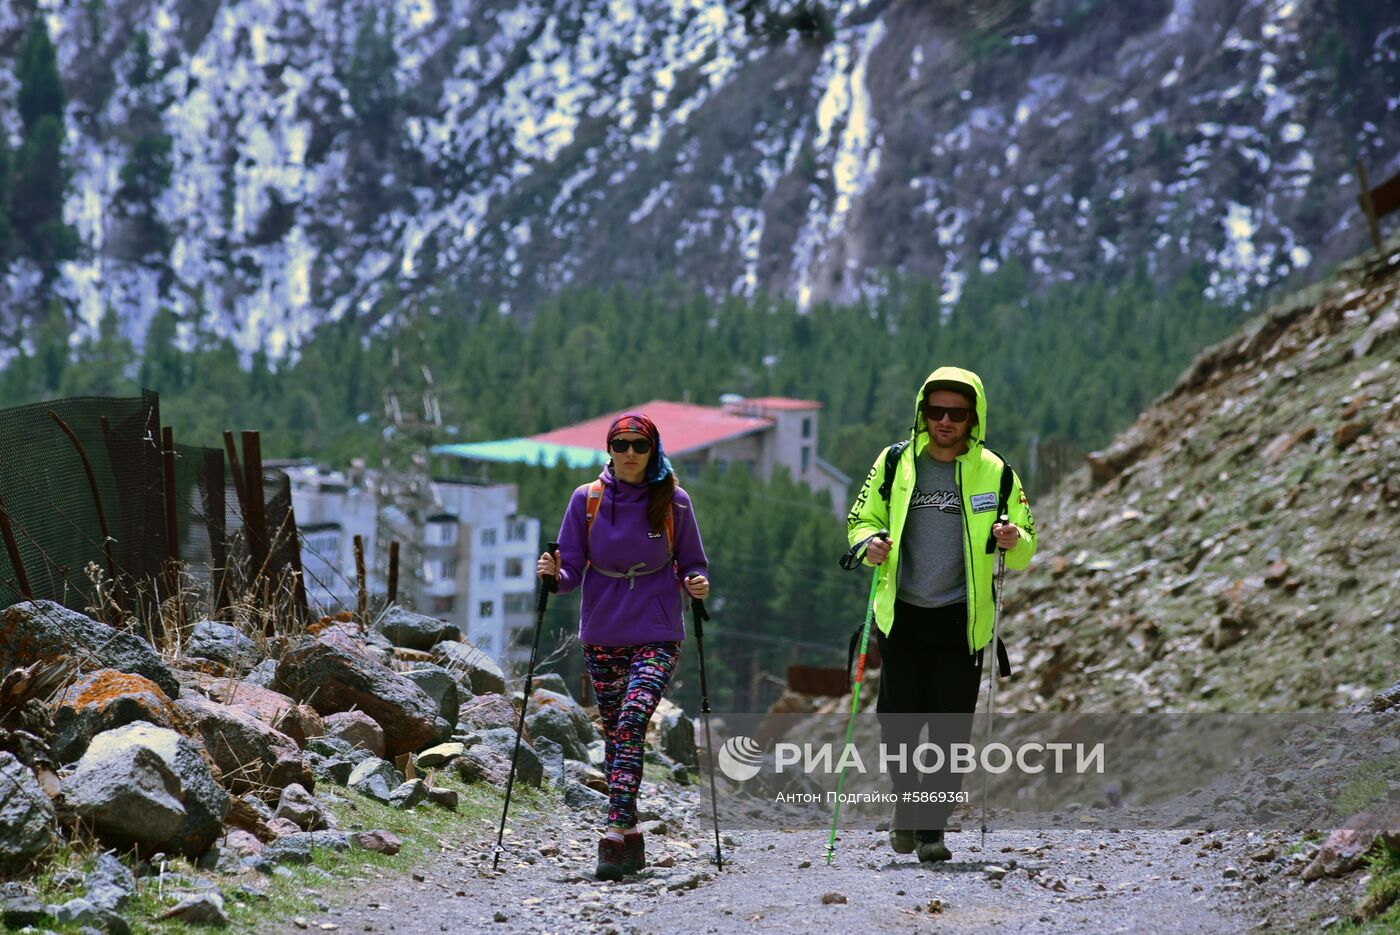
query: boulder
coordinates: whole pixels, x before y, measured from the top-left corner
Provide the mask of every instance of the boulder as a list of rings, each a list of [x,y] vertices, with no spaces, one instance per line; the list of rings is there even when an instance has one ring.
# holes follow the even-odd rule
[[[441,787],[432,787],[427,790],[427,797],[429,802],[439,807],[456,812],[459,802],[459,795],[457,791],[449,788]]]
[[[219,704],[190,691],[176,702],[194,726],[214,762],[222,772],[225,783],[237,794],[265,788],[281,789],[294,781],[309,789],[314,787],[314,777],[302,760],[296,743],[289,737],[258,719],[244,709]]]
[[[187,738],[170,729],[139,721],[100,734],[93,739],[78,768],[90,757],[99,762],[116,756],[121,750],[135,746],[145,747],[158,755],[178,778],[180,786],[179,800],[186,814],[184,823],[163,842],[166,848],[194,857],[204,852],[218,837],[230,808],[229,797],[213,776],[202,752]]]
[[[79,762],[76,771],[63,782],[63,794],[66,804],[79,819],[91,827],[103,841],[119,847],[135,846],[148,851],[158,850],[183,827],[188,817],[180,799],[182,791],[178,777],[157,753],[145,746],[127,745],[110,752],[89,750]]]
[[[461,633],[456,625],[409,611],[394,604],[387,608],[378,621],[377,628],[393,645],[418,650],[430,650],[439,642],[458,639]]]
[[[337,851],[348,850],[351,842],[348,834],[338,831],[316,831],[314,832],[301,832],[285,836],[264,847],[260,859],[267,864],[288,863],[308,864],[312,862],[314,849],[321,848]]]
[[[449,671],[457,674],[470,688],[473,694],[479,695],[492,693],[504,694],[506,690],[506,678],[502,669],[487,655],[465,641],[441,641],[432,648],[433,661]]]
[[[483,732],[478,744],[468,749],[464,755],[492,753],[503,759],[508,769],[513,756],[516,739],[515,730],[508,728],[498,728]],[[536,752],[525,737],[520,745],[516,779],[529,785],[538,787],[543,779],[543,766]]]
[[[504,789],[509,777],[510,759],[489,748],[469,748],[463,755],[454,761],[454,766],[463,780],[468,783],[480,782]]]
[[[543,690],[573,698],[562,675],[555,672],[535,673],[532,682],[532,690]]]
[[[112,911],[121,910],[136,893],[136,883],[131,871],[111,852],[103,852],[97,856],[93,868],[85,877],[85,898],[100,908]]]
[[[275,679],[277,661],[273,659],[265,659],[255,666],[244,675],[243,681],[270,689]]]
[[[678,708],[664,715],[659,725],[659,749],[662,754],[679,764],[690,767],[698,767],[698,754],[694,721]]]
[[[292,822],[301,830],[311,831],[321,826],[324,821],[322,806],[305,788],[298,784],[293,783],[283,789],[274,815]]]
[[[414,752],[435,741],[438,735],[437,705],[414,683],[365,656],[325,640],[317,640],[285,652],[279,661],[274,688],[311,705],[323,716],[358,709],[372,717],[385,731],[386,753],[391,756]]]
[[[398,853],[402,846],[402,842],[396,835],[384,830],[375,830],[358,832],[351,835],[352,844],[358,848],[391,856]]]
[[[121,632],[52,601],[40,600],[12,605],[0,613],[0,673],[36,662],[78,657],[84,669],[110,669],[144,676],[157,684],[168,697],[177,698],[180,692],[179,682],[149,644],[133,634]]]
[[[64,764],[74,762],[82,756],[92,738],[100,733],[139,721],[187,734],[192,731],[187,719],[159,686],[145,677],[102,668],[82,676],[52,701],[54,733],[51,748],[56,761]]]
[[[230,923],[226,914],[222,895],[217,891],[203,891],[185,897],[176,905],[155,917],[160,920],[172,920],[189,925],[224,927]]]
[[[327,716],[324,720],[324,732],[326,737],[339,739],[349,744],[351,748],[359,748],[368,751],[376,757],[383,758],[386,754],[384,731],[376,721],[361,711],[346,711]]]
[[[352,771],[347,786],[353,791],[382,802],[389,803],[394,790],[404,783],[403,777],[390,762],[380,759],[366,759]]]
[[[576,760],[587,760],[587,746],[578,736],[573,722],[566,712],[557,707],[544,707],[531,714],[526,720],[532,739],[547,739],[560,747],[565,757]]]
[[[310,705],[300,704],[284,694],[254,683],[198,673],[181,673],[186,686],[194,685],[199,692],[217,703],[243,708],[259,719],[290,737],[303,749],[310,740],[324,734],[324,725],[320,714]]]
[[[447,669],[434,665],[426,665],[403,673],[406,678],[413,682],[435,702],[439,716],[447,721],[449,725],[455,725],[458,719],[461,697],[457,680]]]
[[[517,725],[519,713],[516,707],[502,694],[481,694],[473,698],[463,706],[459,714],[460,722],[470,730],[487,730],[504,727],[514,729]]]
[[[184,646],[184,655],[216,661],[237,672],[245,672],[261,661],[262,655],[255,641],[236,627],[206,619],[198,622],[192,627]]]
[[[19,873],[53,846],[58,839],[55,809],[33,773],[9,752],[0,752],[0,878]]]
[[[466,745],[456,742],[451,742],[435,746],[421,752],[415,758],[415,765],[420,769],[430,769],[444,766],[463,753]]]
[[[406,810],[415,807],[428,799],[428,788],[422,780],[415,778],[402,783],[390,793],[389,803],[396,808]]]
[[[578,782],[569,781],[564,784],[564,802],[570,808],[576,810],[591,810],[607,812],[609,806],[609,797],[598,792]]]

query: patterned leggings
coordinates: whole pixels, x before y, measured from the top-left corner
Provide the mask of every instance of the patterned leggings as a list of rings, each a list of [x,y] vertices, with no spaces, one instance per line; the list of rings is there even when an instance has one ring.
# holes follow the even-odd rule
[[[629,646],[607,646],[583,644],[584,660],[592,681],[605,731],[605,771],[608,776],[610,791],[609,825],[630,828],[636,824],[636,799],[643,772],[643,751],[646,727],[671,678],[681,647],[680,641],[666,641]]]

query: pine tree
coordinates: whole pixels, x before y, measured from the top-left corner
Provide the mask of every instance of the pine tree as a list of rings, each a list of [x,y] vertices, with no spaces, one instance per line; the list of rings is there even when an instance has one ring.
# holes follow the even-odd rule
[[[26,256],[34,260],[43,272],[45,285],[55,279],[59,263],[77,256],[79,243],[75,230],[63,222],[62,213],[67,176],[63,155],[64,128],[63,119],[65,101],[54,50],[43,18],[37,15],[31,22],[16,70],[19,83],[18,103],[25,134],[15,160],[10,203],[10,222]]]
[[[127,124],[129,153],[120,173],[122,184],[116,199],[117,213],[134,221],[132,253],[137,259],[154,256],[164,258],[171,247],[169,229],[160,218],[156,202],[168,187],[173,173],[171,136],[165,132],[161,116],[160,88],[147,34],[139,33],[133,43],[127,84],[132,98]]]
[[[0,126],[0,275],[4,274],[8,267],[13,241],[13,235],[9,215],[9,199],[11,166],[7,132]]]

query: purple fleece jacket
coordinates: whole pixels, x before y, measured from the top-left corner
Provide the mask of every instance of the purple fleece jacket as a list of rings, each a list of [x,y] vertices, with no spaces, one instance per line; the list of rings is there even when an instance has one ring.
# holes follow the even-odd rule
[[[675,528],[675,554],[681,579],[668,561],[666,532],[650,533],[646,522],[647,485],[622,482],[605,469],[601,476],[606,488],[590,536],[585,516],[589,483],[578,487],[571,497],[558,537],[561,566],[557,593],[567,593],[582,585],[580,629],[580,642],[612,647],[684,639],[682,577],[707,573],[707,560],[689,496],[677,487],[672,508]],[[624,573],[641,562],[640,572],[661,569],[650,574],[638,574],[631,580],[597,573],[597,568]],[[590,559],[596,568],[588,572]]]

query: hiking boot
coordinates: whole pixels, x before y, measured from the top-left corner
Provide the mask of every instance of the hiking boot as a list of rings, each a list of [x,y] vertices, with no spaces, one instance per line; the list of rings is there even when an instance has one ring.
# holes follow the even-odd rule
[[[907,830],[900,830],[890,829],[889,834],[889,843],[894,852],[898,854],[906,854],[913,853],[917,845],[914,832]]]
[[[921,863],[932,863],[951,859],[952,854],[944,842],[944,834],[942,830],[928,832],[917,832],[915,836],[917,843],[917,855]]]
[[[595,875],[598,880],[605,881],[614,881],[621,880],[625,872],[625,842],[605,836],[599,840],[598,851],[598,860]]]
[[[625,874],[635,874],[646,866],[644,836],[640,829],[632,828],[624,832],[624,849],[622,859],[623,870]]]

